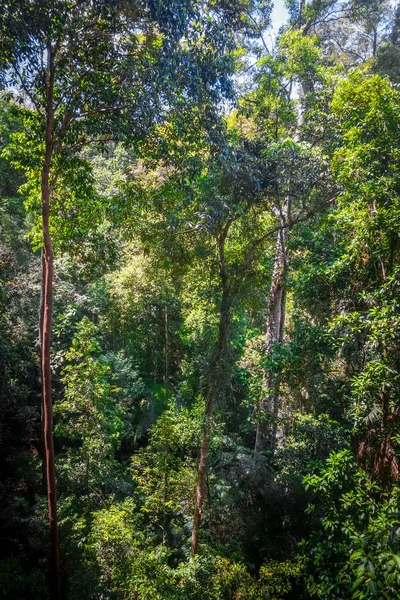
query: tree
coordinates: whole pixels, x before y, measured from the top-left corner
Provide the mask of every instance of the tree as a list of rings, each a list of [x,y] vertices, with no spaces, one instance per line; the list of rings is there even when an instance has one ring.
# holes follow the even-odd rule
[[[399,249],[396,225],[399,213],[397,173],[398,165],[397,149],[398,141],[397,121],[399,112],[399,94],[388,81],[376,75],[364,77],[357,72],[337,90],[333,104],[341,134],[334,158],[334,173],[343,186],[343,194],[337,216],[341,228],[344,224],[343,218],[350,210],[353,214],[352,225],[363,222],[363,227],[348,248],[347,265],[351,264],[358,282],[363,281],[363,292],[354,294],[354,304],[345,312],[336,316],[337,331],[343,333],[343,326],[350,329],[344,339],[345,343],[358,339],[362,349],[352,380],[353,411],[363,438],[359,448],[359,458],[365,467],[385,490],[398,480],[398,468],[395,439],[399,423],[399,414],[395,399],[398,393],[399,371],[397,356],[398,314],[393,299]],[[351,288],[356,290],[358,284],[351,277]]]
[[[56,508],[61,535],[63,594],[69,600],[85,600],[89,597],[182,600],[215,600],[325,597],[333,600],[396,597],[399,572],[398,530],[400,425],[399,196],[399,92],[396,86],[396,45],[398,24],[383,1],[289,0],[290,19],[269,48],[264,39],[272,3],[258,0],[57,0],[0,2],[0,55],[2,98],[0,105],[0,364],[1,536],[7,541],[0,553],[0,594],[18,600],[48,597],[45,574],[49,569],[47,505],[50,499],[55,597],[58,593]],[[42,252],[44,258],[40,328],[46,422],[46,445],[57,465],[57,504],[52,460],[41,471],[40,396],[37,328]],[[54,410],[54,450],[50,425]]]
[[[59,598],[60,586],[54,449],[52,425],[51,372],[50,356],[53,303],[53,260],[54,254],[51,216],[56,208],[63,211],[62,187],[76,166],[77,152],[90,142],[101,144],[124,133],[132,142],[142,139],[156,120],[160,120],[174,98],[182,103],[184,97],[213,95],[226,88],[219,76],[230,68],[229,35],[223,35],[228,28],[219,29],[206,13],[211,10],[215,16],[225,14],[224,6],[210,6],[205,12],[197,2],[177,3],[168,6],[158,2],[142,2],[134,6],[129,3],[51,1],[28,3],[4,0],[1,4],[0,29],[2,33],[0,60],[3,86],[17,90],[27,108],[26,114],[29,152],[18,159],[27,174],[34,205],[40,203],[43,255],[41,334],[41,361],[44,431],[54,596]],[[203,31],[208,42],[199,48],[198,31]],[[195,77],[190,77],[191,65],[196,65]],[[234,21],[238,13],[229,10]],[[180,43],[184,35],[186,44]]]
[[[398,82],[400,74],[400,61],[399,48],[400,26],[400,4],[398,4],[388,33],[377,53],[377,69],[380,74],[388,75],[393,82]]]
[[[399,539],[395,532],[399,507],[399,489],[394,490],[392,495],[385,494],[376,483],[369,481],[365,472],[358,471],[350,450],[343,450],[338,452],[333,452],[320,470],[305,477],[304,481],[306,486],[312,493],[312,504],[308,507],[308,512],[322,512],[318,528],[313,533],[306,547],[310,557],[307,580],[308,591],[315,597],[325,596],[329,600],[347,598],[358,599],[384,597],[395,598],[400,578],[399,562],[400,558]]]
[[[301,141],[303,128],[312,120],[315,88],[324,81],[322,56],[315,37],[309,37],[301,27],[301,18],[296,30],[283,32],[278,41],[275,56],[265,56],[259,63],[259,70],[255,77],[257,88],[249,97],[243,99],[243,104],[254,123],[252,133],[265,145],[261,152],[271,176],[264,190],[270,206],[276,228],[275,251],[268,301],[265,337],[263,352],[265,356],[260,399],[258,403],[255,450],[256,458],[266,449],[273,453],[275,448],[280,398],[280,373],[274,362],[274,353],[284,342],[287,284],[289,269],[289,250],[291,233],[296,224],[309,220],[316,214],[323,212],[332,200],[331,179],[327,162],[319,139],[315,147]],[[301,99],[297,101],[293,99],[292,94],[295,85],[303,91]],[[316,17],[312,11],[309,19]]]
[[[112,470],[114,454],[120,445],[123,431],[123,409],[117,400],[118,389],[112,385],[111,368],[108,359],[101,354],[101,347],[95,336],[97,332],[94,324],[85,317],[78,325],[70,350],[66,355],[67,364],[63,370],[63,382],[65,386],[64,400],[56,404],[56,413],[59,417],[57,428],[59,435],[69,440],[71,445],[66,462],[66,470],[74,473],[73,482],[69,481],[69,488],[75,487],[77,495],[88,495],[93,488],[106,479],[106,473]]]

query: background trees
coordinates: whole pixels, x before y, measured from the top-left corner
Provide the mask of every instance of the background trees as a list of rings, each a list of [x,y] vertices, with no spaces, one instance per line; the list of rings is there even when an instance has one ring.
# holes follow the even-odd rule
[[[269,51],[265,42],[271,3],[239,2],[3,3],[1,53],[3,97],[0,110],[1,174],[0,330],[2,499],[0,523],[7,550],[0,556],[0,595],[18,599],[48,597],[45,493],[41,460],[54,442],[54,462],[45,460],[53,512],[57,473],[61,559],[52,593],[72,599],[172,599],[397,598],[399,582],[398,497],[398,170],[397,12],[383,3],[289,2],[290,18]],[[40,390],[47,376],[45,444],[41,445]],[[53,564],[57,567],[57,522],[53,519]],[[55,425],[53,438],[51,411],[53,401]]]
[[[77,157],[77,151],[90,142],[100,143],[117,138],[116,124],[132,141],[140,139],[156,120],[160,120],[167,104],[205,85],[209,91],[218,84],[225,65],[229,60],[229,39],[225,39],[223,28],[216,34],[213,20],[209,18],[204,22],[204,8],[201,14],[195,4],[175,5],[169,8],[157,3],[143,4],[137,7],[128,5],[113,6],[108,3],[41,3],[26,5],[16,2],[5,2],[2,6],[1,28],[4,34],[0,54],[4,85],[19,87],[22,98],[31,105],[26,113],[29,155],[24,155],[21,136],[19,137],[17,165],[26,171],[31,203],[36,206],[40,198],[43,251],[42,304],[40,319],[41,375],[46,476],[48,497],[54,596],[60,597],[60,578],[53,432],[51,371],[50,358],[53,305],[53,268],[54,256],[50,216],[51,206],[58,197],[60,212],[66,212],[65,193],[74,196],[80,190],[76,170],[81,166],[79,175],[85,179],[85,166]],[[203,31],[206,37],[204,47],[208,55],[207,70],[200,52],[192,63],[198,34]],[[214,41],[222,69],[216,67],[212,51]],[[192,79],[186,67],[197,66],[197,79]],[[82,217],[74,206],[82,231],[84,224]],[[186,47],[179,43],[184,33]]]

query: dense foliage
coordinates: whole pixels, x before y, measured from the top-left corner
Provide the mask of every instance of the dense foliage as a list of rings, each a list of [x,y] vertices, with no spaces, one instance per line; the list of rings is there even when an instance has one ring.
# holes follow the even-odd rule
[[[287,0],[288,20],[273,36],[273,2],[249,0],[48,1],[0,0],[0,529],[0,597],[9,600],[305,600],[400,600],[400,49],[400,6],[384,0]]]

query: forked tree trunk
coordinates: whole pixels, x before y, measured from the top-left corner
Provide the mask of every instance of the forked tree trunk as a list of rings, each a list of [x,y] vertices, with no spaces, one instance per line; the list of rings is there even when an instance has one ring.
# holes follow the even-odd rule
[[[53,303],[53,251],[49,228],[50,212],[50,177],[53,149],[53,95],[54,75],[52,51],[51,46],[48,50],[49,69],[46,84],[46,124],[45,157],[42,173],[41,195],[42,203],[42,229],[44,249],[42,283],[44,287],[41,294],[43,304],[41,312],[41,362],[43,414],[43,428],[48,506],[51,559],[50,571],[52,595],[55,600],[59,600],[61,592],[60,579],[60,566],[57,509],[54,444],[53,435],[53,421],[50,356]]]
[[[273,271],[268,304],[266,341],[264,351],[267,356],[271,354],[274,344],[283,342],[286,305],[286,296],[285,283],[288,258],[285,231],[282,227],[277,236]],[[258,419],[256,431],[255,456],[268,449],[273,452],[275,447],[277,429],[276,424],[279,408],[279,399],[280,378],[279,374],[266,370],[263,372],[262,395],[258,408]]]
[[[228,227],[226,227],[224,233],[218,241],[218,246],[220,261],[220,272],[222,287],[222,292],[217,343],[211,363],[210,368],[209,382],[206,400],[203,430],[198,468],[198,474],[195,503],[191,544],[191,555],[192,557],[198,552],[200,524],[206,493],[207,464],[212,432],[212,420],[215,403],[224,386],[224,369],[226,356],[231,304],[230,291],[225,263],[224,248]]]

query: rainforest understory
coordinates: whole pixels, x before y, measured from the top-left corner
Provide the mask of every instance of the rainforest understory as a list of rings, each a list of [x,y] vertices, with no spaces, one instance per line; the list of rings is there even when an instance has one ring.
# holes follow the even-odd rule
[[[15,600],[400,600],[400,491],[398,459],[400,447],[400,3],[384,0],[284,0],[193,0],[0,0],[0,598]]]

